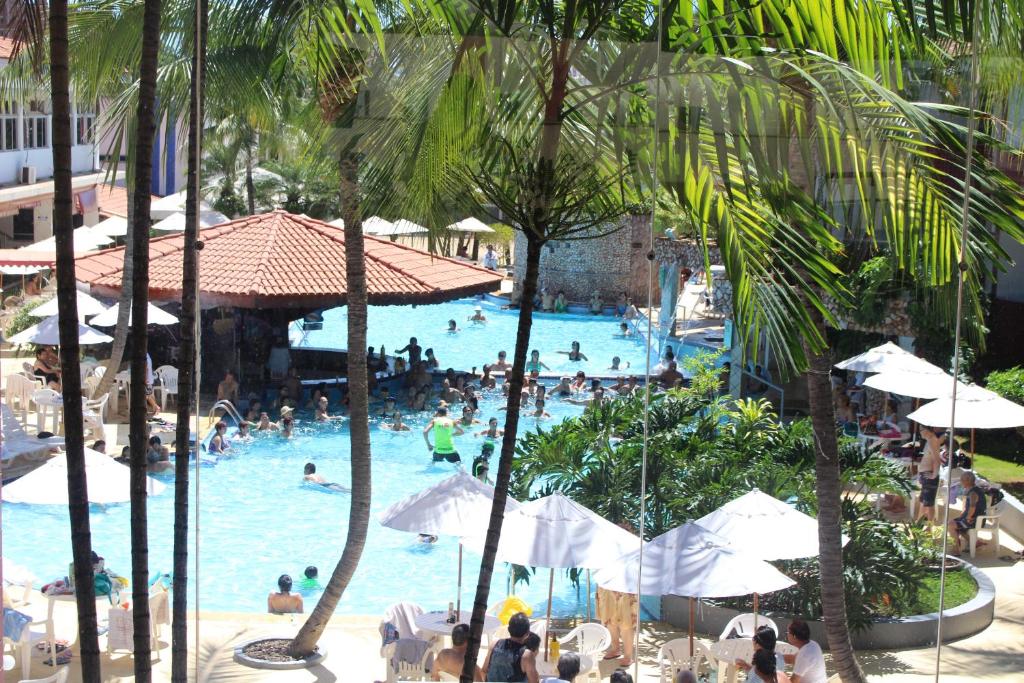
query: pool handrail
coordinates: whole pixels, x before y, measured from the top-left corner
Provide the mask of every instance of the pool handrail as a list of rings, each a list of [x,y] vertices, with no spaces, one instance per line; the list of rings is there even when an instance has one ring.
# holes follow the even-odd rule
[[[213,421],[215,411],[218,409],[223,409],[235,422],[236,426],[244,420],[234,405],[229,400],[223,399],[225,400],[218,400],[209,410],[208,416],[211,422]]]

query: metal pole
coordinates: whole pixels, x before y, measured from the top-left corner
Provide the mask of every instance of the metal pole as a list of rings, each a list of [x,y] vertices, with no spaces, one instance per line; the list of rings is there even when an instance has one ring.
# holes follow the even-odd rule
[[[961,360],[960,346],[962,333],[963,297],[967,265],[967,227],[970,214],[970,196],[972,189],[973,156],[975,145],[977,86],[979,78],[979,63],[977,42],[978,28],[978,14],[976,5],[972,5],[969,98],[966,145],[964,192],[958,262],[959,267],[957,289],[952,399],[948,436],[948,471],[946,485],[946,497],[943,514],[942,547],[942,559],[940,568],[939,615],[936,632],[935,682],[939,683],[941,663],[943,618],[945,593],[946,555],[948,545],[950,496],[952,484],[953,459],[956,445],[953,437],[956,423],[956,402]]]
[[[587,618],[587,622],[590,622],[592,619],[591,606],[591,593],[592,589],[591,584],[591,570],[587,568],[587,601],[586,608]]]
[[[456,606],[457,619],[461,620],[461,600],[463,571],[463,545],[460,539],[459,545],[458,562],[458,579],[457,583],[458,587]]]
[[[553,595],[553,583],[554,569],[550,567],[548,598],[546,618],[545,643],[544,645],[545,651],[545,661],[549,661],[549,645],[551,636],[550,631],[551,616]]]

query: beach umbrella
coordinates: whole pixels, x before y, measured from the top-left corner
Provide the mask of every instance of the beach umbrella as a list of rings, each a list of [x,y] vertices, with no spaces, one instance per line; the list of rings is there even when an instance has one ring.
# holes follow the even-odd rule
[[[871,376],[864,381],[862,385],[884,392],[922,399],[935,399],[950,393],[953,383],[953,377],[935,367],[936,372],[886,371]],[[961,389],[967,386],[960,384]]]
[[[622,556],[640,547],[640,541],[638,537],[556,491],[552,494],[523,504],[504,518],[497,554],[498,560],[526,566],[546,567],[550,568],[547,620],[550,625],[554,570],[570,568],[598,569],[614,563]],[[485,538],[481,535],[466,542],[472,547],[483,548]]]
[[[156,199],[151,203],[150,214],[152,220],[157,221],[165,218],[175,213],[182,213],[186,212],[187,191],[182,189],[182,191]],[[200,201],[200,211],[206,211],[211,210],[211,206],[205,201]]]
[[[891,342],[887,342],[836,364],[835,367],[844,370],[869,373],[877,373],[887,371],[933,372],[942,370]]]
[[[52,458],[36,469],[3,488],[2,495],[3,502],[31,504],[68,505],[67,470],[67,454],[61,453]],[[130,468],[106,455],[85,447],[85,468],[89,502],[96,504],[126,503],[129,499]],[[163,492],[167,486],[147,476],[147,493],[152,496]]]
[[[179,322],[175,316],[157,307],[151,303],[147,303],[147,321],[149,325],[172,325]],[[90,320],[90,324],[103,327],[116,326],[120,303],[118,303],[94,317]],[[131,313],[129,310],[129,325],[131,325]]]
[[[59,335],[58,316],[54,315],[33,326],[26,329],[8,339],[8,343],[17,344],[60,345]],[[79,336],[79,343],[83,345],[97,344],[111,342],[113,338],[80,322],[78,326]]]
[[[639,578],[640,593],[654,595],[678,595],[690,598],[690,638],[691,654],[693,642],[694,598],[730,597],[773,592],[793,586],[795,582],[768,563],[751,554],[733,547],[725,537],[713,533],[694,522],[688,522],[644,544],[642,554],[637,548],[595,573],[598,585],[614,591],[636,592]]]
[[[92,251],[113,244],[113,239],[86,226],[82,226],[73,230],[73,250],[77,252]],[[56,253],[55,238],[52,236],[22,248],[35,252]]]
[[[98,223],[94,226],[92,226],[93,232],[110,237],[123,237],[128,235],[128,224],[127,219],[119,216],[112,216]]]
[[[344,219],[338,218],[327,223],[328,225],[339,228],[344,229]]]
[[[175,212],[152,225],[153,231],[174,232],[182,232],[185,228],[186,215],[182,212]],[[227,222],[231,220],[227,215],[214,210],[202,210],[199,216],[199,228],[205,228]]]
[[[393,223],[378,216],[372,216],[362,221],[362,229],[364,234],[380,236],[390,235],[395,227]]]
[[[472,233],[492,233],[496,232],[492,228],[482,221],[474,217],[468,217],[460,221],[446,226],[447,230],[455,232]]]
[[[88,294],[80,290],[76,290],[76,299],[78,315],[83,321],[85,317],[97,315],[105,311],[108,307]],[[35,317],[44,318],[56,315],[58,314],[58,299],[55,297],[36,308],[31,310],[29,314]]]
[[[460,469],[456,474],[407,498],[394,503],[381,513],[379,520],[382,525],[397,530],[437,536],[460,536],[459,554],[457,611],[461,612],[463,536],[486,533],[492,507],[494,488]],[[506,503],[506,515],[519,507],[519,503],[509,497]]]
[[[956,394],[956,427],[964,429],[1003,429],[1024,426],[1024,407],[977,385],[961,385]],[[951,387],[943,396],[924,405],[907,416],[908,419],[925,425],[947,429],[951,427],[950,422],[953,406],[952,392]]]

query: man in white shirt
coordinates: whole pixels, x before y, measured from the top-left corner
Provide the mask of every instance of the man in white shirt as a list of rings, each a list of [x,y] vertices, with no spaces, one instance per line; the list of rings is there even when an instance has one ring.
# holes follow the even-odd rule
[[[498,268],[498,256],[492,245],[487,245],[487,249],[483,258],[483,264],[486,269],[495,270]]]
[[[793,663],[793,672],[790,678],[793,683],[826,683],[827,679],[825,663],[821,647],[814,641],[810,640],[810,630],[808,625],[804,620],[795,619],[790,623],[787,633],[788,642],[798,648],[797,655],[785,655],[786,663]]]

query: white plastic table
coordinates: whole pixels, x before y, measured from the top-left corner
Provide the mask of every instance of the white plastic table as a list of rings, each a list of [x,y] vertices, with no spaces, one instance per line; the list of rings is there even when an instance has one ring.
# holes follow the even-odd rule
[[[426,612],[417,616],[414,621],[417,628],[427,633],[443,637],[450,636],[454,626],[460,623],[469,624],[472,616],[472,612],[464,610],[459,613],[454,623],[447,623],[448,614],[446,610]],[[485,615],[483,633],[488,635],[495,632],[502,624],[495,616]]]
[[[32,400],[37,405],[37,431],[41,432],[44,431],[45,421],[48,414],[52,416],[52,427],[51,432],[55,435],[59,433],[59,427],[63,410],[63,397],[58,394],[53,396],[33,396]]]

